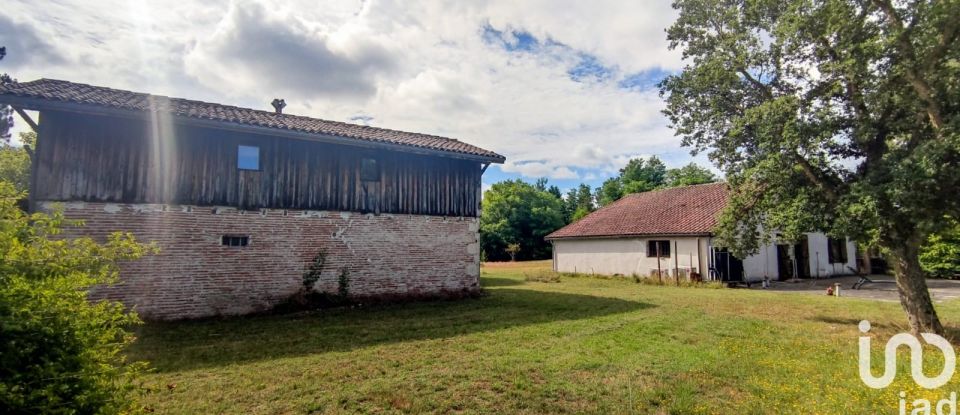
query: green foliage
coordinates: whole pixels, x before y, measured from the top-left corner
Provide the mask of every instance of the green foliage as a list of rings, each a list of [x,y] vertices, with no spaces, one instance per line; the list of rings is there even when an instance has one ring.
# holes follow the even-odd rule
[[[755,225],[762,224],[768,229],[822,229],[837,235],[850,235],[862,242],[879,242],[891,246],[917,240],[942,226],[939,219],[960,209],[956,195],[960,179],[957,161],[960,150],[960,98],[959,68],[956,26],[960,3],[922,1],[907,7],[886,2],[745,0],[732,2],[683,0],[674,3],[681,16],[667,32],[672,47],[680,47],[690,63],[681,74],[669,77],[660,86],[668,104],[665,112],[685,144],[709,153],[735,189],[721,237],[740,254],[753,252],[770,236],[757,233]],[[787,210],[792,214],[770,214]]]
[[[36,132],[20,133],[20,138],[23,143],[21,147],[0,144],[0,181],[7,182],[13,184],[16,190],[22,192],[29,190],[29,180],[31,160],[26,148],[34,148],[36,140]]]
[[[637,193],[652,190],[661,186],[665,183],[666,173],[667,169],[663,162],[655,156],[651,156],[647,160],[639,159],[631,159],[624,168],[620,169],[620,179],[624,187],[625,193]]]
[[[665,179],[665,187],[676,187],[701,184],[712,183],[717,180],[716,176],[708,169],[700,166],[694,163],[692,163],[680,168],[670,169],[666,172]]]
[[[596,201],[599,206],[605,206],[621,198],[624,194],[622,183],[618,177],[614,177],[606,180],[603,183],[597,190]]]
[[[511,261],[515,261],[516,255],[521,251],[521,247],[519,244],[515,243],[510,243],[512,244],[508,244],[505,250],[506,252],[510,257]]]
[[[128,233],[114,233],[102,244],[88,238],[65,239],[58,237],[64,227],[81,225],[67,220],[59,212],[26,214],[17,208],[16,201],[24,195],[9,183],[0,181],[0,321],[0,407],[6,413],[116,413],[137,410],[133,395],[137,388],[134,382],[145,365],[126,361],[123,351],[134,338],[126,329],[139,321],[135,313],[125,311],[121,304],[110,301],[88,302],[88,290],[95,285],[116,283],[118,276],[118,263],[138,258],[156,249],[139,243]]]
[[[938,233],[929,236],[920,253],[920,262],[925,272],[932,277],[943,278],[960,278],[960,222],[951,218],[944,219],[953,225],[950,227]]]
[[[571,217],[570,223],[575,222],[590,214],[592,212],[587,209],[588,208],[580,207],[575,211]]]
[[[589,185],[581,183],[578,187],[572,188],[568,191],[567,197],[563,201],[563,211],[566,224],[570,223],[579,219],[588,214],[596,209],[594,202],[594,196]]]
[[[500,261],[509,259],[506,249],[509,244],[517,243],[520,247],[516,260],[548,258],[550,255],[550,246],[543,238],[566,224],[563,212],[562,201],[549,191],[539,190],[535,186],[520,180],[507,180],[493,185],[484,195],[482,203],[482,214],[480,220],[480,240],[483,256],[490,261]]]
[[[709,170],[692,163],[681,168],[669,169],[654,155],[646,159],[631,159],[625,167],[620,170],[619,176],[607,179],[598,190],[596,196],[597,202],[600,206],[604,206],[615,201],[628,194],[645,192],[657,189],[714,182],[717,178]]]
[[[834,0],[815,2],[804,0],[677,0],[678,20],[667,30],[671,47],[681,49],[688,64],[680,74],[668,77],[659,85],[667,103],[665,112],[676,132],[696,152],[706,151],[734,189],[718,230],[719,239],[739,256],[755,252],[775,235],[757,229],[775,229],[789,239],[804,231],[822,230],[834,236],[849,236],[866,246],[877,245],[894,256],[903,299],[914,330],[943,332],[921,276],[918,254],[921,243],[945,227],[943,216],[960,217],[960,92],[960,1],[925,1],[909,2]]]
[[[321,251],[317,253],[311,261],[303,275],[303,285],[307,292],[312,291],[315,284],[321,277],[324,266],[325,266],[327,257],[326,252],[321,250]]]

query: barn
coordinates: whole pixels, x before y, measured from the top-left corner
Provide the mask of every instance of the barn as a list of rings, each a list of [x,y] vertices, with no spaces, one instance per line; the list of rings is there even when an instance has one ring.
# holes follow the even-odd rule
[[[29,194],[31,210],[63,209],[67,217],[86,221],[71,233],[104,239],[111,231],[132,231],[139,240],[156,242],[161,253],[121,266],[121,284],[95,289],[92,297],[115,299],[134,307],[145,319],[164,320],[243,314],[267,310],[302,289],[305,266],[320,253],[327,260],[314,289],[361,298],[463,295],[479,290],[478,218],[482,175],[489,163],[503,163],[504,156],[454,139],[336,122],[282,113],[283,103],[276,99],[274,112],[133,92],[58,80],[44,79],[0,86],[0,101],[19,110],[39,111],[38,121],[29,120],[38,133]]]
[[[726,183],[712,183],[659,190],[629,195],[594,212],[578,221],[556,231],[546,237],[553,245],[553,266],[555,271],[562,272],[612,275],[667,276],[688,279],[695,273],[705,278],[733,282],[746,282],[764,280],[785,280],[797,278],[819,278],[852,273],[856,266],[856,244],[846,239],[835,239],[818,232],[806,233],[800,241],[774,243],[762,247],[757,254],[739,259],[715,242],[713,231],[719,214],[727,204],[728,190]]]

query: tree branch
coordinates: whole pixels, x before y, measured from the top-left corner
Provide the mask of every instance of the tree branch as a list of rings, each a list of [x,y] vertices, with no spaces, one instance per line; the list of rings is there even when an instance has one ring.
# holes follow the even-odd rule
[[[745,69],[739,69],[738,72],[742,74],[748,81],[756,87],[760,89],[763,94],[767,99],[773,99],[773,94],[768,85],[766,85],[761,82],[748,73]]]
[[[889,0],[873,0],[874,4],[882,10],[891,24],[899,33],[896,34],[897,45],[907,61],[904,66],[907,80],[919,97],[926,105],[926,111],[932,127],[938,134],[943,124],[942,110],[934,98],[934,93],[929,84],[915,68],[916,54],[908,36],[913,26],[905,27],[902,20]]]
[[[801,169],[805,177],[823,190],[830,201],[835,201],[839,200],[837,190],[833,184],[829,183],[821,176],[821,172],[816,168],[805,158],[795,151],[794,154],[797,164]]]

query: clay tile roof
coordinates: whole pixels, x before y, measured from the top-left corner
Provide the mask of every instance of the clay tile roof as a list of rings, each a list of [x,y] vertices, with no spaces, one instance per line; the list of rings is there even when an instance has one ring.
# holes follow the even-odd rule
[[[469,155],[487,161],[501,163],[505,160],[502,155],[451,138],[357,125],[314,118],[191,100],[154,95],[51,79],[40,79],[33,81],[0,85],[0,102],[8,101],[29,102],[36,104],[33,109],[42,109],[44,103],[70,103],[114,109],[143,112],[152,111],[163,111],[182,117],[313,134],[333,136],[361,141],[407,146],[449,153]]]
[[[711,233],[717,222],[717,216],[726,205],[727,197],[727,185],[723,183],[712,183],[659,190],[629,195],[594,212],[575,222],[548,235],[547,239],[659,235],[703,235]]]

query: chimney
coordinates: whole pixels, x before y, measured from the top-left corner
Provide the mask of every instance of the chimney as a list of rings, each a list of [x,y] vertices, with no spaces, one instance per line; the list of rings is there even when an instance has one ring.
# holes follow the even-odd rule
[[[282,110],[286,105],[285,101],[282,99],[277,98],[273,100],[271,104],[275,108],[275,112],[278,114],[282,114]]]

